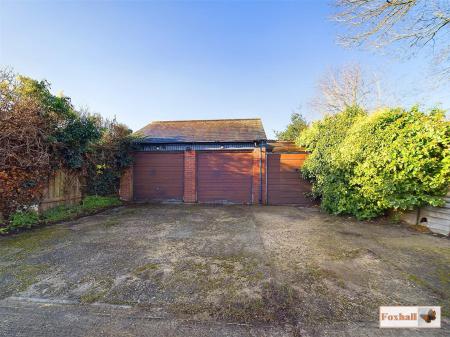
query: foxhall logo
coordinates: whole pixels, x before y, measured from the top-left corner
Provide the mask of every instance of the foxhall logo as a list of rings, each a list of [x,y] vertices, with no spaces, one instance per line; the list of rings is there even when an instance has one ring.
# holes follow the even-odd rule
[[[382,306],[380,309],[380,328],[441,328],[441,307],[436,306],[424,307],[402,306]]]

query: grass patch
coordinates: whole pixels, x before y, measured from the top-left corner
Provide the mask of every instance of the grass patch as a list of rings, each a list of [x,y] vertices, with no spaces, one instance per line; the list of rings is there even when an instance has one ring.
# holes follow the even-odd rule
[[[68,219],[69,219],[75,216],[79,213],[78,209],[78,205],[76,206],[68,206],[62,205],[47,210],[43,212],[42,217],[43,221],[47,223],[51,222],[55,222],[62,221]]]
[[[53,208],[43,212],[42,217],[45,222],[54,222],[66,220],[76,217],[92,213],[109,207],[121,205],[121,201],[115,197],[93,196],[88,196],[78,205],[66,206],[64,205]]]
[[[10,222],[8,226],[0,227],[0,234],[4,234],[16,229],[23,228],[30,228],[34,225],[39,224],[39,216],[37,212],[31,210],[27,211],[18,211],[12,214],[10,218]]]
[[[87,197],[83,199],[82,203],[80,206],[83,211],[88,212],[96,211],[107,207],[118,206],[122,204],[122,203],[117,197],[99,196],[87,196]]]
[[[45,211],[40,215],[33,211],[22,211],[14,213],[11,217],[8,225],[0,228],[0,234],[7,234],[12,232],[16,232],[21,229],[27,229],[39,224],[43,224],[75,219],[75,218],[91,214],[107,208],[121,205],[122,203],[117,197],[99,196],[88,196],[83,199],[81,203],[76,205],[63,205],[52,208]],[[116,224],[109,223],[107,226]]]

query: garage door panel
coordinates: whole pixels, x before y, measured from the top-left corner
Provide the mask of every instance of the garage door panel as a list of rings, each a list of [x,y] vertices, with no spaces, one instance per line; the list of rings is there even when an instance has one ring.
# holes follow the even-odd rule
[[[296,184],[295,185],[293,189],[296,190],[297,187],[302,186],[309,186],[310,184],[301,177],[299,176],[298,176],[294,179],[268,179],[269,187],[272,188],[277,189],[281,187],[290,186],[292,186],[292,184]]]
[[[242,185],[240,182],[239,184],[229,183],[226,181],[221,181],[220,184],[216,181],[212,182],[205,181],[202,183],[209,183],[212,185],[207,188],[202,188],[202,193],[209,191],[223,191],[229,190],[234,192],[235,193],[240,193],[241,191],[240,192]],[[225,190],[223,186],[219,186],[224,184],[228,185],[226,190]],[[248,181],[244,182],[245,183],[250,183],[251,179],[249,177]],[[242,193],[247,193],[247,189],[244,190],[246,191],[242,191]]]
[[[199,152],[197,155],[197,194],[199,202],[211,203],[220,202],[243,203],[251,203],[252,173],[253,156],[251,152],[219,152]]]
[[[160,167],[173,168],[173,165],[183,165],[183,161],[177,160],[173,160],[171,157],[171,161],[170,163],[162,162],[152,162],[150,165],[149,163],[143,163],[143,166],[141,167],[150,167],[151,164],[151,166],[152,167]]]
[[[175,176],[180,173],[178,172],[165,171],[165,173],[157,174],[152,173],[150,170],[145,170],[137,171],[136,169],[135,173],[142,175],[149,179],[156,180],[166,180],[166,181],[175,183],[182,180],[178,177]]]
[[[285,199],[292,198],[304,198],[304,193],[308,191],[306,190],[299,190],[297,191],[271,191],[272,195],[271,196],[272,198],[276,196],[276,200],[283,198],[287,198]]]
[[[147,165],[143,165],[135,166],[136,171],[137,170],[154,170],[155,172],[164,173],[161,170],[162,167],[166,172],[170,171],[171,172],[179,172],[179,170],[180,165],[182,167],[183,166],[183,162],[179,163],[175,162],[171,162],[173,163],[162,165],[156,165],[152,163],[151,166]]]
[[[306,199],[303,196],[293,197],[273,196],[275,197],[277,201],[273,203],[272,202],[269,204],[274,205],[291,205],[308,206],[312,205],[312,201]]]
[[[252,175],[246,174],[241,174],[231,173],[234,176],[230,176],[229,172],[225,172],[214,174],[209,173],[207,172],[203,172],[199,171],[199,174],[202,175],[202,179],[206,181],[206,180],[215,182],[214,181],[218,178],[232,182],[238,182],[243,181],[250,177]]]
[[[303,165],[306,155],[304,154],[271,154],[267,156],[267,193],[268,203],[273,205],[290,204],[296,204],[303,205],[312,204],[308,197],[304,194],[311,191],[311,185],[301,177],[300,169]]]
[[[270,192],[273,194],[275,193],[280,194],[284,196],[293,195],[300,195],[305,192],[309,191],[309,189],[303,186],[298,187],[294,189],[288,187],[290,186],[286,185],[278,188],[270,188]]]
[[[176,200],[182,200],[183,196],[184,153],[138,153],[135,155],[134,168],[134,199],[140,201],[153,201]]]
[[[272,172],[269,172],[269,175],[275,176],[279,176],[280,174],[281,173],[284,177],[284,174],[289,173],[291,173],[297,175],[297,177],[301,175],[300,170],[298,165],[303,165],[302,163],[298,163],[294,166],[290,167],[277,166],[279,167],[272,167]]]
[[[160,169],[156,168],[148,168],[144,169],[137,169],[133,172],[135,172],[139,174],[145,175],[149,177],[163,179],[172,180],[176,180],[181,179],[178,176],[180,172],[179,170],[168,170],[164,168]],[[158,170],[165,171],[163,172],[158,172]]]
[[[298,172],[278,172],[274,173],[269,173],[268,176],[269,178],[283,180],[299,180],[297,179],[301,178],[301,174]]]
[[[283,153],[281,154],[277,154],[275,155],[279,156],[279,161],[283,163],[283,162],[290,161],[299,161],[304,160],[307,158],[307,154],[303,153]],[[295,157],[295,158],[293,157],[294,155]]]
[[[202,191],[201,195],[204,196],[217,196],[217,199],[223,199],[222,195],[227,195],[240,196],[245,198],[244,202],[245,201],[248,195],[247,191],[239,192],[234,191],[230,189],[229,191],[225,191],[222,189],[210,189],[206,191]]]
[[[139,166],[148,166],[150,162],[152,166],[165,167],[173,167],[169,164],[182,164],[184,160],[183,159],[183,153],[152,153],[144,153],[135,155],[135,160],[134,165]]]

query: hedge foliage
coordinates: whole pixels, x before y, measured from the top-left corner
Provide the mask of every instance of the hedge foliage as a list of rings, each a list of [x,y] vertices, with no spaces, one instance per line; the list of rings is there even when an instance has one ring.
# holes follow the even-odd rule
[[[87,160],[86,189],[86,193],[90,195],[100,195],[104,196],[113,195],[117,195],[120,183],[120,178],[124,169],[130,166],[132,162],[132,158],[131,154],[135,147],[130,129],[124,125],[119,123],[114,119],[111,121],[99,118],[99,128],[101,131],[101,138],[91,146],[90,150],[87,154]]]
[[[309,128],[303,132],[297,140],[298,144],[306,147],[311,152],[302,169],[303,176],[313,182],[313,195],[321,199],[321,206],[330,213],[355,215],[358,219],[369,219],[383,214],[389,210],[406,210],[427,205],[439,206],[443,204],[443,197],[446,193],[450,182],[450,126],[443,111],[435,110],[426,113],[415,107],[409,110],[399,108],[382,110],[369,114],[357,107],[349,107],[337,115],[326,116],[323,120],[311,124]]]
[[[44,189],[52,173],[60,169],[68,171],[86,179],[84,194],[109,195],[117,193],[121,173],[132,161],[130,149],[133,143],[130,129],[114,120],[110,121],[103,118],[99,115],[76,109],[68,96],[51,94],[50,85],[47,81],[39,81],[0,69],[0,213],[6,222],[15,211],[25,212],[32,206],[37,205],[42,198]]]

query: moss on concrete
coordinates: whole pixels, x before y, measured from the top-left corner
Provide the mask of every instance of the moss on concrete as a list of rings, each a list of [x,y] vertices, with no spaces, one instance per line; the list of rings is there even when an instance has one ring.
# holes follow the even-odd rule
[[[117,225],[121,223],[119,219],[113,218],[108,218],[107,220],[101,223],[101,227],[102,226],[106,228],[112,227]]]
[[[97,302],[103,298],[106,294],[107,292],[106,290],[103,290],[99,291],[94,291],[86,293],[81,295],[80,300],[81,303],[93,303]]]
[[[0,280],[6,280],[0,284],[0,298],[4,298],[13,294],[27,290],[30,286],[38,282],[38,277],[43,274],[49,269],[49,265],[45,264],[37,264],[22,263],[18,264],[13,264],[6,266],[0,267]]]
[[[331,259],[336,260],[351,259],[356,258],[362,255],[365,251],[364,249],[360,248],[354,248],[356,249],[351,249],[347,250],[341,249],[343,250],[336,249],[334,253],[332,253],[329,255]]]
[[[38,251],[47,249],[49,241],[63,238],[71,232],[68,228],[59,226],[51,226],[34,230],[34,231],[23,232],[9,237],[0,238],[0,254],[4,256],[12,255],[15,260],[30,256],[29,255]]]
[[[140,266],[133,270],[133,274],[138,275],[147,271],[157,270],[159,268],[159,264],[155,263],[148,263],[141,266]]]

